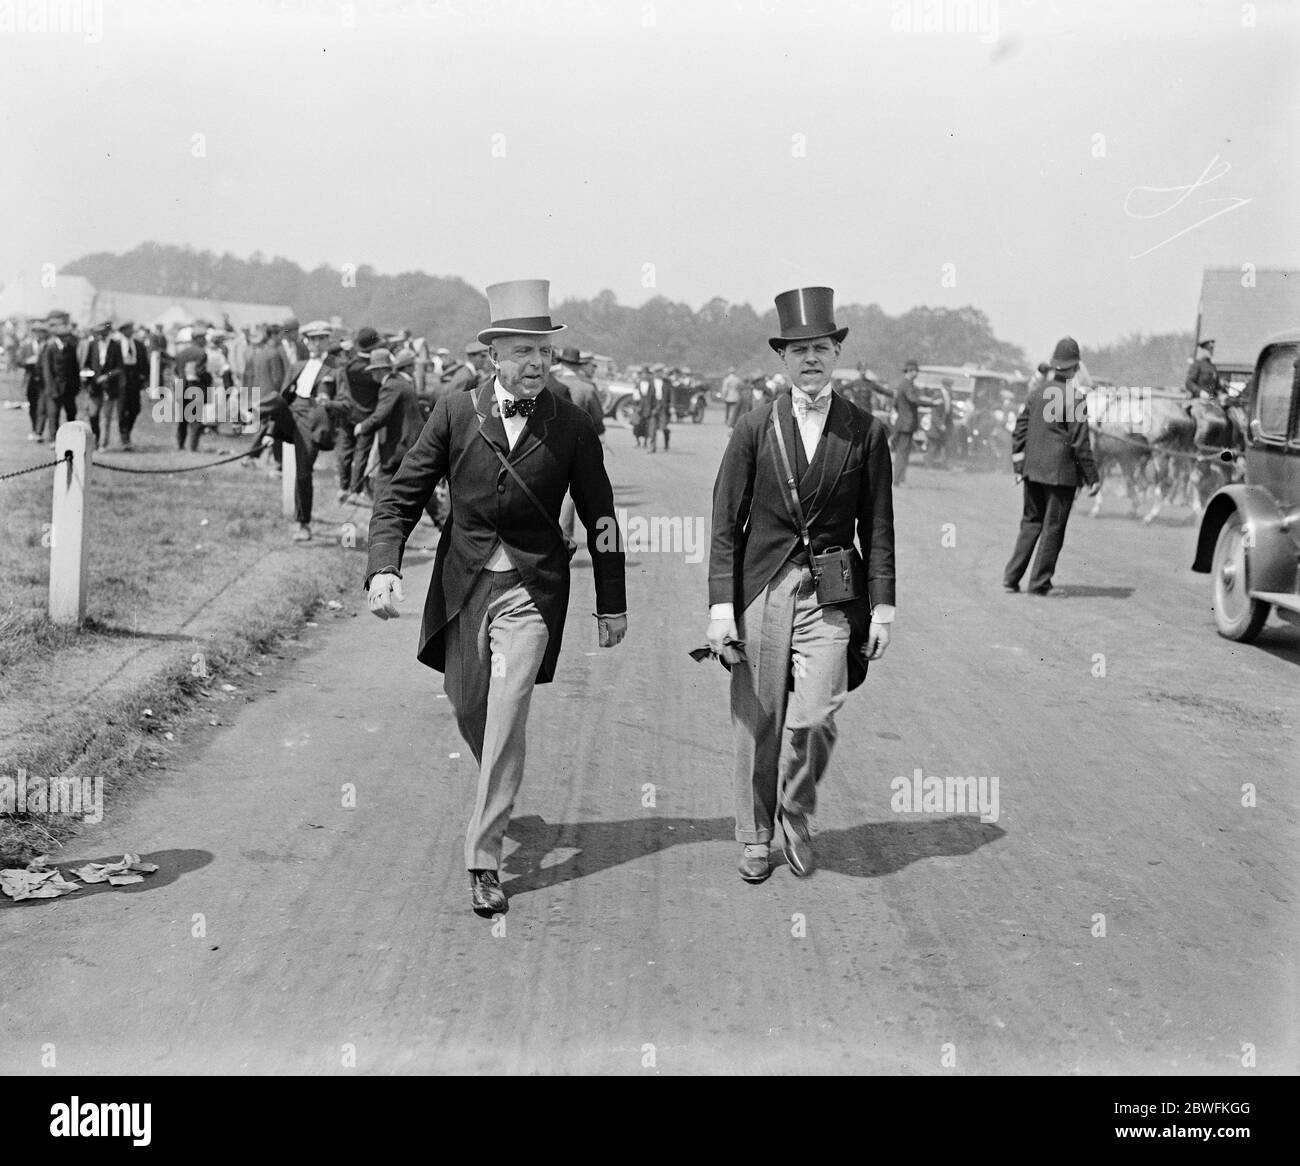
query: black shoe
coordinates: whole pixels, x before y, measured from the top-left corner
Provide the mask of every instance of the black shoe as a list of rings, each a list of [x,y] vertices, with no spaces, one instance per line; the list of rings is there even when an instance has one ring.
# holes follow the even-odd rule
[[[1021,589],[1018,583],[1005,583],[1002,585],[1004,591],[1010,593],[1019,593]]]
[[[472,907],[475,913],[488,918],[508,911],[508,901],[499,881],[498,872],[494,870],[469,870],[469,876]]]
[[[748,844],[743,847],[738,869],[741,876],[747,883],[760,883],[770,876],[770,858],[769,847],[765,844]]]
[[[806,817],[802,815],[797,816],[786,813],[782,814],[782,824],[784,839],[783,849],[788,864],[795,876],[804,877],[812,873],[814,866],[810,832]]]
[[[1047,597],[1053,594],[1054,590],[1053,585],[1049,584],[1044,586],[1036,588],[1030,588],[1030,593],[1042,597]]]

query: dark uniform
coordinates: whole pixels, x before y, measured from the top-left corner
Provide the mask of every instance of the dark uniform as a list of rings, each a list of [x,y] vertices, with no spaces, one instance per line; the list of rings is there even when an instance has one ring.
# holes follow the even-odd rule
[[[1084,399],[1065,379],[1055,379],[1032,389],[1018,417],[1013,434],[1012,465],[1023,478],[1023,512],[1017,542],[1004,573],[1004,587],[1016,591],[1038,544],[1038,552],[1028,590],[1045,595],[1049,590],[1076,492],[1083,481],[1092,486],[1100,481],[1093,456]]]
[[[1203,393],[1212,398],[1217,397],[1220,389],[1219,375],[1211,356],[1211,350],[1203,347],[1198,350],[1199,354],[1189,370],[1185,383],[1185,387],[1188,393],[1195,398]]]

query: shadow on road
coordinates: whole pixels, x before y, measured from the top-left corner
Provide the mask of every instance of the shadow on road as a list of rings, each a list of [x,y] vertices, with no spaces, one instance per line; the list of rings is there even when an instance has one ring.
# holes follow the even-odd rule
[[[502,885],[511,897],[581,878],[679,845],[704,842],[734,843],[734,821],[730,818],[695,819],[654,817],[606,822],[548,823],[535,814],[512,820],[506,835],[520,845],[503,861],[503,874],[515,876]],[[921,821],[871,823],[814,834],[817,868],[856,877],[877,877],[895,872],[916,861],[928,858],[964,856],[1003,837],[1006,832],[969,814]],[[558,849],[577,852],[552,866],[541,866],[547,856]],[[773,866],[783,862],[779,842],[773,848]]]
[[[0,909],[42,905],[63,904],[103,893],[131,895],[149,892],[171,884],[184,875],[208,865],[213,859],[213,853],[203,850],[165,850],[140,855],[140,860],[157,864],[159,871],[144,876],[144,882],[115,887],[106,882],[94,884],[82,884],[81,889],[55,899],[26,899],[16,902],[0,894]],[[123,855],[119,852],[104,857],[61,859],[56,864],[67,878],[78,881],[73,871],[91,862],[103,864],[120,861]]]

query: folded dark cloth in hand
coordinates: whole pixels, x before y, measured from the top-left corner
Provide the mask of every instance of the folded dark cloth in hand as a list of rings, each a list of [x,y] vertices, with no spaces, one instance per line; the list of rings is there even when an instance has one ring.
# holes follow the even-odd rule
[[[719,659],[723,666],[729,668],[733,664],[745,662],[746,658],[743,649],[744,645],[743,641],[736,640],[725,643],[721,654],[714,652],[710,646],[706,646],[690,650],[689,654],[697,662],[701,662],[711,657]]]

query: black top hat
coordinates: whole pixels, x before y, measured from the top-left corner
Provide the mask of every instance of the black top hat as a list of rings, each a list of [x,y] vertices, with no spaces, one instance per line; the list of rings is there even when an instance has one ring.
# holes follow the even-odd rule
[[[1079,346],[1073,338],[1066,336],[1059,341],[1054,350],[1050,363],[1051,368],[1055,370],[1065,370],[1074,368],[1079,365],[1081,358]]]
[[[785,291],[775,298],[779,321],[780,336],[769,338],[769,345],[778,353],[782,352],[787,344],[797,340],[808,340],[830,337],[837,343],[842,343],[849,328],[836,328],[833,317],[833,289],[826,287],[810,287]]]

